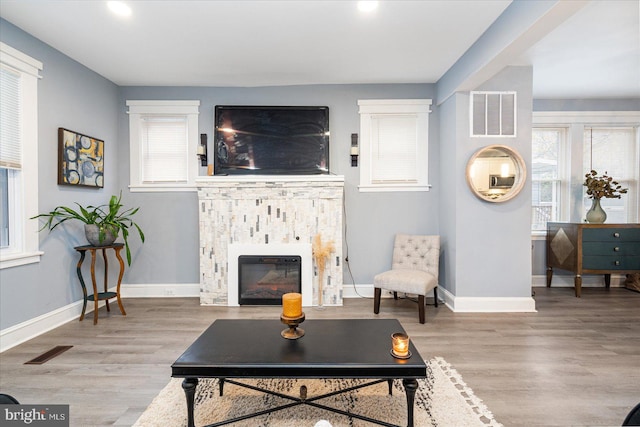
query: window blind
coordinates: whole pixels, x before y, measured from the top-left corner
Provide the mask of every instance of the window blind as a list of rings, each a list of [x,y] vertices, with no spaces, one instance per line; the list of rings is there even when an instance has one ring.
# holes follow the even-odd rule
[[[142,157],[142,181],[147,183],[158,182],[188,182],[188,129],[187,116],[146,116],[141,119]]]
[[[375,183],[386,182],[417,182],[417,158],[416,158],[418,138],[416,115],[373,115],[372,120],[372,172],[371,181]]]
[[[21,143],[21,79],[20,75],[5,67],[0,68],[0,95],[2,99],[0,103],[0,167],[12,169],[21,169],[22,148]]]

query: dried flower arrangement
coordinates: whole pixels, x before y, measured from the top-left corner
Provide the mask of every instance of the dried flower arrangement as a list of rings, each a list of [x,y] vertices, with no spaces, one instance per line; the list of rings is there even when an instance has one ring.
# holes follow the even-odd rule
[[[315,234],[312,245],[312,250],[314,259],[318,268],[318,304],[322,307],[322,292],[324,272],[326,261],[335,249],[333,240],[324,244],[322,243],[321,234]]]
[[[627,193],[628,188],[623,188],[620,184],[611,177],[607,175],[608,171],[598,177],[598,171],[592,170],[589,173],[585,174],[585,180],[583,185],[587,187],[587,194],[591,199],[612,198],[621,198],[621,194]]]

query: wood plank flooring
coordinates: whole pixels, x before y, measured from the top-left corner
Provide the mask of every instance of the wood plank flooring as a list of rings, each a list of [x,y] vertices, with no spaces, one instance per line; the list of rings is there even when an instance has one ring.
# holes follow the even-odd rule
[[[379,318],[399,318],[424,358],[441,356],[458,370],[466,382],[493,412],[497,420],[507,426],[619,426],[630,409],[640,401],[640,294],[621,288],[585,288],[581,299],[575,298],[571,288],[534,288],[538,313],[453,313],[445,305],[426,307],[427,324],[419,324],[416,304],[409,300],[383,299]],[[170,378],[170,365],[210,323],[219,318],[278,318],[281,307],[200,307],[196,298],[168,298],[164,299],[124,299],[127,317],[121,316],[116,308],[109,313],[101,308],[98,326],[89,321],[72,321],[48,333],[0,354],[0,391],[14,396],[23,403],[44,404],[70,404],[71,426],[131,426]],[[372,299],[346,299],[344,307],[328,307],[323,310],[306,309],[307,318],[374,318]],[[71,349],[42,365],[23,364],[57,345],[73,345]]]

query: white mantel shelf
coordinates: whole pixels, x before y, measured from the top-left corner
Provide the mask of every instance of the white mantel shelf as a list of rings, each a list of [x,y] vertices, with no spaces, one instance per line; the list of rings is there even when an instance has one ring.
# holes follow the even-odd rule
[[[344,175],[215,175],[213,176],[203,176],[199,177],[195,180],[196,186],[210,186],[218,184],[237,183],[278,183],[295,185],[302,182],[313,183],[344,183]]]

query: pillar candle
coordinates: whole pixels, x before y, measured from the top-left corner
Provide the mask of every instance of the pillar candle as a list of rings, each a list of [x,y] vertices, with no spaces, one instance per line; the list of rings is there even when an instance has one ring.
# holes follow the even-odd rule
[[[283,295],[282,299],[283,307],[283,316],[293,318],[302,316],[302,295],[299,293],[288,293]]]

